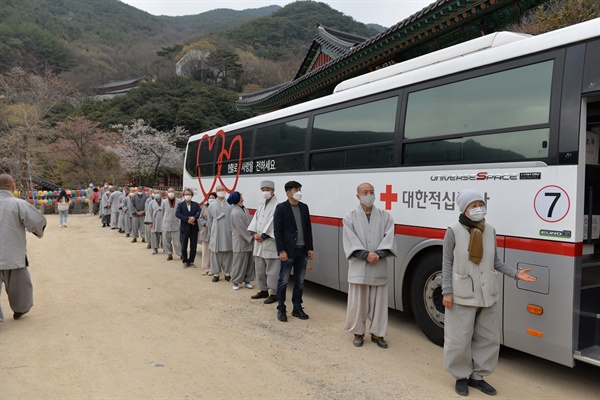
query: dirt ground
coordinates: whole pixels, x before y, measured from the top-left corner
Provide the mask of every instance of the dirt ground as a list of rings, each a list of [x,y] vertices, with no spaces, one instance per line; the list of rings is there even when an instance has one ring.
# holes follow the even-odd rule
[[[257,291],[243,288],[236,293],[226,281],[213,283],[197,269],[183,269],[179,260],[167,261],[164,254],[153,256],[140,241],[134,244],[116,231],[101,227],[98,217],[70,214],[68,228],[59,228],[57,215],[48,215],[48,225],[43,240],[28,235],[30,267],[34,285],[35,307],[19,321],[14,321],[4,292],[0,298],[6,321],[0,324],[0,399],[391,399],[395,398],[428,399],[460,398],[453,391],[454,380],[444,371],[441,348],[432,344],[423,336],[409,316],[390,310],[389,349],[381,349],[369,341],[360,349],[351,345],[352,335],[344,331],[345,295],[307,282],[305,290],[305,310],[311,317],[306,322],[289,316],[289,323],[277,322],[275,305],[266,305],[249,297]],[[586,398],[597,400],[600,396],[599,369],[585,364],[571,369],[512,350],[503,349],[498,369],[488,379],[499,391],[497,398],[557,399]],[[485,395],[471,388],[470,397],[482,399]]]

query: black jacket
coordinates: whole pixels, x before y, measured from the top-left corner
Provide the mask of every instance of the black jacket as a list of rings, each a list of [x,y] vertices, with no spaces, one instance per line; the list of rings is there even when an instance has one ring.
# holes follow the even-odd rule
[[[180,233],[189,233],[195,231],[199,231],[199,220],[201,209],[200,205],[197,202],[191,201],[191,207],[189,212],[185,201],[178,204],[176,211],[176,217],[181,220],[180,227]],[[194,217],[196,221],[193,226],[188,223],[188,217]]]
[[[277,252],[285,251],[290,259],[294,257],[298,232],[291,204],[287,201],[277,205],[274,214],[274,230]],[[307,252],[313,250],[313,241],[309,210],[307,205],[299,201],[298,204],[304,235],[305,248]]]

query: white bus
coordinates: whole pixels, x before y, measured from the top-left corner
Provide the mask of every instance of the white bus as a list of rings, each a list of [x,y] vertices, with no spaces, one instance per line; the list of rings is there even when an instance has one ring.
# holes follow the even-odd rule
[[[600,240],[598,234],[600,211],[600,167],[598,163],[598,135],[600,131],[600,19],[590,21],[535,37],[505,32],[495,33],[340,83],[331,95],[192,136],[188,143],[184,171],[184,186],[194,188],[196,200],[202,202],[218,183],[244,194],[245,206],[255,210],[261,200],[259,186],[262,179],[274,180],[279,201],[286,200],[283,186],[289,179],[302,183],[304,199],[311,211],[316,256],[307,272],[306,280],[347,292],[347,264],[342,247],[342,217],[357,206],[356,188],[359,183],[372,182],[377,194],[376,206],[389,211],[394,218],[398,257],[389,261],[389,307],[411,312],[426,337],[442,345],[444,317],[441,290],[441,258],[443,237],[448,226],[457,220],[456,193],[468,187],[484,192],[488,203],[488,219],[496,228],[499,257],[514,268],[529,268],[538,281],[531,283],[502,278],[501,341],[506,346],[572,367],[578,359],[600,366]]]

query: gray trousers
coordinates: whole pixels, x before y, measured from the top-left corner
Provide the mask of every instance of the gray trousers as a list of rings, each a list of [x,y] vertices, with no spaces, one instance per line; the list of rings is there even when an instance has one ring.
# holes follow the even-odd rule
[[[149,237],[150,235],[151,243],[151,248],[154,249],[158,249],[160,245],[163,249],[164,251],[164,245],[162,242],[162,232],[150,232]]]
[[[227,276],[231,275],[231,266],[233,258],[233,251],[213,252],[211,250],[211,255],[210,266],[211,272],[215,275],[219,275],[222,271]]]
[[[123,230],[124,228],[124,214],[123,212],[119,212],[118,223],[117,228],[118,226],[119,230]]]
[[[136,239],[139,235],[143,239],[146,237],[145,234],[144,216],[133,215],[132,218],[132,229],[131,236]]]
[[[181,243],[179,235],[179,230],[175,231],[163,231],[163,248],[166,254],[171,255],[175,253],[176,255],[181,257]]]
[[[233,252],[233,258],[231,272],[231,282],[233,283],[240,284],[244,282],[251,283],[254,279],[255,273],[253,256],[251,251],[246,252]]]
[[[346,319],[346,329],[351,332],[357,335],[361,335],[365,334],[367,317],[371,322],[369,333],[376,336],[385,337],[387,333],[388,323],[388,284],[377,286],[349,283],[347,312]]]
[[[209,274],[210,270],[210,255],[209,242],[205,241],[200,241],[202,245],[201,250],[202,256],[202,260],[201,271],[203,275]]]
[[[111,212],[111,217],[110,224],[111,228],[118,228],[119,222],[119,218],[120,214],[117,210],[117,212]]]
[[[148,224],[144,224],[144,236],[142,236],[143,239],[145,237],[147,240],[147,242],[150,242],[151,240],[152,235],[151,228]]]
[[[16,268],[18,269],[0,270],[0,294],[2,289],[2,284],[4,283],[8,297],[10,308],[16,313],[26,313],[33,307],[33,288],[28,268]],[[0,323],[4,320],[3,314],[0,307]]]
[[[446,308],[445,313],[444,340],[444,362],[446,370],[453,375],[455,379],[471,378],[479,380],[493,372],[497,365],[499,352],[500,336],[496,305],[489,307],[479,307],[465,306],[454,303],[451,308]]]
[[[123,229],[126,234],[130,234],[131,233],[132,217],[126,214],[124,214],[122,220],[123,218]]]
[[[255,256],[254,258],[257,283],[258,289],[261,291],[266,291],[270,290],[271,295],[277,295],[277,285],[279,276],[281,261],[277,258],[264,258]]]

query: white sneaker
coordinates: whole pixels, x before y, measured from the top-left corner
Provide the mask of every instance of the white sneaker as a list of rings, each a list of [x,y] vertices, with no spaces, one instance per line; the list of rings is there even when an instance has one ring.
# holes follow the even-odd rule
[[[235,290],[239,290],[240,288],[238,284],[234,283],[233,284],[232,289]]]
[[[252,289],[254,288],[252,284],[248,282],[247,283],[246,281],[245,286],[247,289]]]

